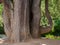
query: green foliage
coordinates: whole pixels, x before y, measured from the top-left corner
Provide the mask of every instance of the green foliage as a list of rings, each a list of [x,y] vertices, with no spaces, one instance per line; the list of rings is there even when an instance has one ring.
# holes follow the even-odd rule
[[[2,16],[3,6],[4,5],[0,4],[0,34],[3,34],[4,33],[3,24]]]
[[[45,38],[49,39],[60,40],[60,36],[56,36],[49,34],[45,36],[47,37]]]
[[[45,38],[56,39],[60,39],[60,0],[49,0],[49,8],[50,14],[52,18],[53,24],[52,31],[47,34],[46,34],[41,35],[47,37]],[[47,26],[48,24],[48,22],[46,18],[44,12],[45,14],[45,7],[43,6],[45,6],[44,2],[46,1],[44,0],[42,0],[42,8],[41,6],[42,12],[42,16],[43,14],[41,21],[41,25],[43,25]]]
[[[52,35],[48,34],[47,36],[46,34],[46,38],[53,39],[55,39],[54,35]]]

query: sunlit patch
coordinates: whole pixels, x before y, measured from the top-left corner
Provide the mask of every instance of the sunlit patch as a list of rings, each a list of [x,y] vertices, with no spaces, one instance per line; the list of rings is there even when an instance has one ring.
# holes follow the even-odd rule
[[[4,42],[4,40],[2,39],[0,39],[0,44]]]
[[[44,45],[48,45],[46,44],[41,44]]]

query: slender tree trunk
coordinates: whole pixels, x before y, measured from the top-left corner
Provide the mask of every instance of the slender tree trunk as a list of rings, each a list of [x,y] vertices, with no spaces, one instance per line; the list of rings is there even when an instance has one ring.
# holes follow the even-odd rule
[[[40,34],[42,34],[47,33],[51,31],[52,29],[52,25],[53,25],[51,16],[50,15],[49,9],[48,6],[49,2],[48,4],[49,0],[45,0],[45,16],[47,17],[49,26],[43,27],[44,26],[40,26],[40,32],[39,30]]]

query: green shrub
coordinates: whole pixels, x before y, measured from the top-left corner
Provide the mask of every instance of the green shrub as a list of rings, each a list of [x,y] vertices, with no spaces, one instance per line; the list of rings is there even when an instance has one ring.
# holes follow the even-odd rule
[[[0,34],[4,34],[3,22],[2,18],[3,6],[4,5],[0,4]]]

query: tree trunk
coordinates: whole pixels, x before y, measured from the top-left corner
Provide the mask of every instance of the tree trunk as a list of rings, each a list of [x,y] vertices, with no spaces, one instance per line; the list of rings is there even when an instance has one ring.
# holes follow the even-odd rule
[[[40,26],[40,32],[39,30],[40,34],[42,34],[47,33],[51,31],[52,29],[52,25],[53,25],[52,21],[49,10],[48,6],[49,2],[48,4],[49,0],[45,0],[45,16],[47,17],[49,26],[43,27],[44,26]]]
[[[4,9],[3,16],[4,26],[5,32],[8,38],[10,39],[12,30],[11,29],[11,14],[10,10],[11,6],[10,5],[10,1],[6,0],[7,1],[3,1],[4,5]]]
[[[32,14],[33,16],[31,25],[32,29],[31,27],[32,32],[31,30],[32,34],[32,37],[35,38],[39,38],[40,37],[39,33],[40,25],[41,13],[40,14],[41,10],[41,0],[33,0],[32,7]]]
[[[23,1],[19,0],[14,0],[14,17],[13,22],[14,20],[13,25],[13,33],[12,31],[13,35],[12,33],[12,38],[14,41],[15,42],[25,41],[26,40],[30,38],[30,34],[29,29],[30,31],[29,26],[29,0],[21,0]]]
[[[20,42],[25,41],[31,39],[31,37],[35,38],[39,38],[40,36],[40,34],[47,33],[47,31],[45,31],[51,29],[51,27],[42,28],[44,27],[40,26],[41,14],[41,0],[13,0],[12,4],[11,1],[12,0],[5,0],[3,1],[4,5],[4,16],[3,14],[4,26],[5,32],[7,36],[10,41],[11,42],[15,42],[13,43],[18,42]],[[48,2],[49,1],[45,0],[48,1],[44,4],[46,4],[45,8],[46,10],[45,9],[47,20],[48,18],[49,22],[51,21],[52,22],[51,19],[50,15],[49,17],[48,4],[47,6]],[[51,24],[50,22],[51,26],[52,26],[52,23]]]

